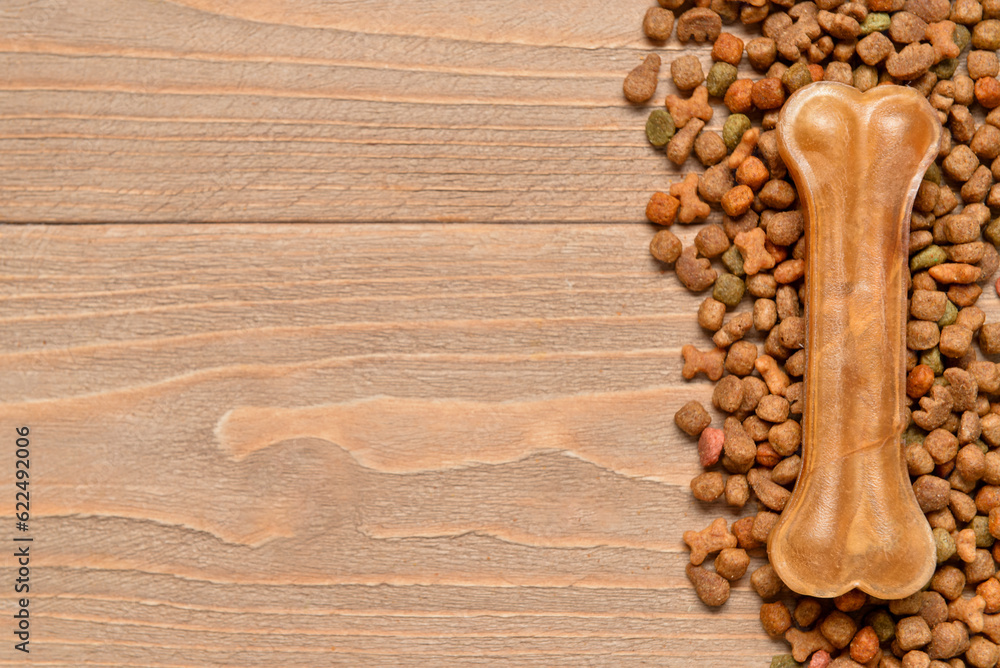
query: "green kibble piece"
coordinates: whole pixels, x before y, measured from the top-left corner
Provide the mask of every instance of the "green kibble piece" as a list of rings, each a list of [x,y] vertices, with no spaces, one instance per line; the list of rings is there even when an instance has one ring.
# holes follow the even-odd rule
[[[986,549],[992,547],[995,539],[989,532],[988,526],[989,522],[988,517],[981,515],[976,515],[967,526],[973,529],[976,537],[976,547]]]
[[[953,40],[960,50],[960,52],[965,50],[971,44],[971,33],[965,25],[957,24],[953,32]]]
[[[868,14],[861,25],[861,35],[867,35],[876,32],[881,32],[889,29],[890,25],[890,17],[888,13],[874,12]]]
[[[955,323],[958,313],[957,307],[948,299],[946,302],[946,310],[944,315],[937,323],[941,328]]]
[[[938,527],[933,529],[933,536],[935,543],[938,564],[944,563],[951,558],[957,553],[957,545],[949,532],[942,528]]]
[[[751,129],[752,125],[750,120],[745,114],[731,114],[724,123],[722,134],[724,142],[731,153],[739,144],[745,132]]]
[[[906,429],[903,434],[903,441],[905,445],[916,444],[922,444],[926,435],[924,431],[914,425],[912,425]]]
[[[719,61],[713,64],[707,76],[705,85],[710,96],[720,98],[724,97],[728,89],[737,79],[738,75],[738,71],[736,67],[729,63]]]
[[[737,276],[741,277],[745,276],[745,272],[743,268],[744,258],[736,245],[731,245],[728,250],[723,253],[721,260],[725,268],[731,273]]]
[[[940,376],[944,370],[939,349],[935,345],[935,347],[923,352],[920,357],[920,363],[928,366],[934,371],[935,375]]]
[[[781,79],[782,83],[789,92],[793,93],[800,88],[811,83],[812,83],[812,75],[807,64],[800,62],[791,66],[782,74]]]
[[[923,179],[931,182],[940,185],[942,180],[942,176],[940,168],[935,162],[932,162],[925,173]]]
[[[980,439],[977,439],[971,443],[981,450],[984,454],[988,454],[989,448],[987,444]]]
[[[894,638],[895,632],[895,625],[891,616],[884,610],[877,610],[870,615],[868,619],[868,623],[874,630],[878,639],[882,643],[888,642]]]
[[[940,79],[950,79],[954,74],[958,65],[958,60],[953,58],[945,58],[929,69]]]
[[[715,281],[713,292],[713,298],[721,302],[730,307],[734,307],[738,305],[742,299],[745,291],[745,282],[740,278],[732,274],[721,274]]]
[[[770,668],[801,668],[800,664],[793,659],[792,655],[777,655],[772,658]]]
[[[914,272],[926,269],[944,262],[948,259],[944,250],[939,246],[932,244],[915,255],[910,260],[910,269]]]
[[[672,138],[677,130],[673,119],[671,115],[668,111],[662,109],[658,109],[651,112],[646,123],[646,134],[647,138],[652,145],[659,148],[665,146]]]
[[[995,246],[1000,247],[1000,218],[995,218],[984,228],[984,236]]]
[[[942,376],[940,377],[936,377],[933,382],[933,385],[944,387],[950,386],[950,382]]]

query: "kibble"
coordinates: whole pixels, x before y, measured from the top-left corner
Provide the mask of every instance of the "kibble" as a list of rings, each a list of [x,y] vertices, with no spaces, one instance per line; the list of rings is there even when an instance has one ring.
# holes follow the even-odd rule
[[[652,98],[655,93],[657,85],[657,79],[661,63],[659,56],[655,54],[649,54],[642,63],[638,66],[626,77],[623,88],[626,99],[630,102],[638,104],[645,102]]]
[[[918,189],[910,222],[910,290],[906,387],[909,422],[903,451],[915,495],[933,530],[938,566],[928,590],[892,604],[852,591],[825,605],[804,597],[789,611],[780,581],[768,564],[754,571],[749,584],[762,597],[761,624],[767,634],[786,637],[793,655],[776,655],[771,665],[929,667],[995,665],[1000,634],[1000,585],[995,577],[1000,531],[1000,441],[1000,368],[980,356],[1000,354],[1000,323],[991,323],[983,287],[1000,267],[1000,220],[992,215],[1000,203],[1000,111],[1000,58],[1000,0],[891,0],[754,3],[701,2],[673,19],[684,5],[678,0],[662,0],[646,16],[663,19],[659,32],[643,22],[646,37],[662,43],[676,23],[679,42],[711,42],[711,67],[705,76],[700,56],[682,51],[671,61],[671,76],[680,91],[647,117],[647,141],[679,166],[695,155],[701,175],[691,175],[649,199],[646,218],[658,225],[649,249],[657,260],[673,266],[682,285],[695,292],[711,291],[698,310],[698,323],[713,340],[707,350],[684,345],[682,376],[711,378],[716,415],[729,415],[718,429],[702,406],[685,406],[674,416],[679,428],[697,438],[697,458],[705,470],[690,483],[695,499],[751,510],[728,530],[723,518],[693,536],[692,557],[717,553],[713,571],[694,564],[688,573],[701,599],[718,606],[729,597],[728,582],[739,580],[749,568],[749,550],[762,550],[801,469],[801,418],[805,368],[802,296],[806,257],[803,217],[773,132],[786,97],[812,81],[826,79],[868,90],[880,83],[907,82],[927,98],[945,125],[939,152]],[[730,110],[720,132],[710,127],[712,99]],[[734,20],[759,33],[745,41],[721,28]],[[738,68],[744,53],[755,75],[740,80]],[[697,225],[688,236],[667,228],[677,223]]]

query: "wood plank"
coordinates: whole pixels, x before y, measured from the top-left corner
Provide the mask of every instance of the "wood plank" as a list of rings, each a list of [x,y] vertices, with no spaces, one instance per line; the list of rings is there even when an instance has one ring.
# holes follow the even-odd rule
[[[646,225],[142,225],[0,226],[0,432],[11,446],[14,426],[29,425],[32,439],[32,662],[39,665],[190,666],[575,665],[762,666],[782,647],[759,630],[757,598],[745,577],[723,610],[711,612],[697,601],[683,572],[687,557],[680,534],[730,510],[694,502],[686,485],[698,468],[694,444],[673,426],[672,413],[691,396],[708,402],[709,383],[680,381],[678,346],[703,339],[692,316],[700,297],[686,293],[642,251],[653,231]],[[4,473],[0,491],[13,498],[11,474]],[[5,646],[0,664],[21,664]],[[5,552],[0,573],[12,573],[12,556]],[[10,607],[15,595],[6,587],[0,597]]]
[[[0,10],[0,220],[20,222],[322,221],[641,222],[645,200],[678,171],[644,140],[643,125],[649,107],[631,108],[620,93],[623,76],[654,48],[641,34],[641,21],[649,0],[587,0],[557,9],[528,0],[469,2],[434,0],[401,7],[398,3],[342,0],[155,0],[8,0]],[[659,49],[668,63],[671,54],[683,48],[710,64],[707,46],[680,45],[675,38]],[[675,90],[668,80],[661,84],[656,100]],[[693,158],[684,168],[699,168]]]

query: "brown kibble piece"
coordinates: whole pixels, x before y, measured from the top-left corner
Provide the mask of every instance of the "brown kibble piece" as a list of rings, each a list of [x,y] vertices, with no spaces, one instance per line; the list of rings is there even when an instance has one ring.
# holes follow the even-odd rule
[[[819,617],[822,611],[822,606],[816,599],[809,597],[803,597],[798,600],[793,614],[796,624],[804,628],[813,625]]]
[[[783,396],[790,383],[788,376],[779,366],[774,358],[768,355],[763,355],[756,360],[755,365],[757,370],[763,378],[770,392],[775,395]]]
[[[759,228],[755,228],[747,232],[742,232],[736,235],[734,242],[744,258],[743,268],[745,273],[751,276],[763,270],[770,269],[775,266],[775,260],[765,247],[766,236],[765,231]]]
[[[741,548],[724,548],[715,559],[715,569],[718,574],[731,582],[738,580],[743,577],[750,563],[750,559],[745,550]]]
[[[756,82],[752,85],[751,96],[751,100],[753,105],[757,108],[763,110],[777,109],[782,105],[785,99],[785,92],[780,78],[767,77]]]
[[[679,167],[689,158],[694,146],[695,141],[704,127],[705,123],[700,119],[695,118],[688,121],[686,125],[674,135],[667,145],[666,150],[666,155],[669,160]],[[674,194],[672,190],[670,194]]]
[[[919,351],[928,350],[936,346],[939,340],[940,333],[937,324],[934,322],[917,320],[912,320],[907,323],[906,334],[906,344],[909,349]]]
[[[646,208],[646,214],[647,218],[650,222],[668,227],[674,223],[680,203],[676,198],[661,192],[656,192],[651,196]]]
[[[977,50],[969,51],[967,58],[967,68],[969,76],[973,79],[977,80],[983,77],[996,77],[1000,72],[1000,61],[995,51]]]
[[[893,41],[904,44],[909,44],[920,41],[925,35],[927,27],[927,22],[912,13],[905,11],[901,11],[892,15],[889,31],[889,35]]]
[[[879,639],[874,630],[871,626],[866,626],[856,633],[850,644],[850,655],[853,660],[859,663],[864,664],[874,659],[879,650],[880,643]]]
[[[707,169],[701,176],[698,183],[698,193],[705,202],[718,203],[729,189],[733,187],[733,176],[726,164],[717,164]]]
[[[680,281],[685,287],[693,292],[701,292],[713,285],[718,275],[715,269],[712,269],[709,259],[697,258],[697,249],[693,246],[689,246],[682,251],[675,264],[675,271]]]
[[[772,637],[781,637],[791,626],[791,615],[786,605],[780,601],[763,604],[760,609],[760,621],[766,633]]]
[[[1000,353],[1000,323],[989,323],[982,326],[980,330],[979,339],[979,344],[984,354],[993,355]]]
[[[789,491],[772,481],[764,471],[760,469],[755,468],[748,471],[747,478],[749,483],[755,494],[763,505],[775,511],[779,512],[784,509],[790,495]]]
[[[781,455],[786,457],[794,454],[799,448],[801,444],[801,424],[796,420],[786,420],[785,422],[775,425],[769,430],[768,437],[768,441],[775,450]]]
[[[723,494],[725,487],[725,479],[722,473],[715,471],[702,473],[691,480],[690,486],[693,496],[700,501],[705,502],[713,502]]]
[[[728,413],[732,413],[738,410],[742,402],[743,385],[741,381],[738,377],[730,375],[725,377],[718,382],[713,390],[712,402],[715,407],[724,412]]]
[[[796,196],[796,191],[788,182],[781,179],[773,178],[765,184],[758,194],[761,203],[769,208],[779,210],[787,209],[794,203]],[[773,171],[770,175],[774,176]]]
[[[957,58],[960,54],[960,47],[954,42],[955,24],[951,21],[946,20],[932,23],[929,24],[925,32],[925,37],[931,44],[935,54],[935,61],[950,58]]]
[[[717,347],[724,348],[729,346],[739,341],[746,333],[752,325],[752,315],[746,311],[735,315],[722,329],[713,336],[713,342]]]
[[[976,100],[986,109],[993,109],[1000,106],[1000,82],[994,76],[986,76],[976,80],[974,90]]]
[[[686,568],[687,577],[691,582],[699,599],[708,606],[716,607],[724,604],[728,600],[730,592],[730,586],[727,580],[719,575],[699,566],[688,564]]]
[[[725,367],[731,374],[742,377],[752,373],[757,356],[757,348],[755,344],[745,341],[735,341],[730,347],[726,358]],[[746,404],[748,397],[746,388],[744,388],[744,405],[741,406],[740,411],[751,410]]]
[[[751,577],[751,585],[760,597],[766,601],[772,600],[778,597],[781,593],[784,587],[781,581],[770,564],[765,564],[754,571]]]
[[[942,355],[952,358],[960,358],[966,354],[972,341],[973,336],[973,332],[962,326],[956,324],[942,327],[939,344],[939,349]]]
[[[906,81],[915,79],[927,72],[934,63],[935,55],[934,49],[928,44],[922,43],[908,44],[902,51],[890,55],[886,61],[886,69],[890,75],[896,79]]]
[[[832,610],[821,623],[819,627],[820,631],[830,642],[836,649],[842,649],[848,645],[856,632],[856,625],[852,618],[839,610]]]
[[[819,628],[805,632],[795,628],[790,628],[785,634],[785,638],[792,647],[792,656],[797,661],[802,662],[809,658],[810,655],[820,652],[831,652],[835,649],[830,642],[821,632]]]
[[[882,32],[873,32],[859,41],[856,48],[857,54],[864,63],[871,66],[875,66],[883,61],[895,52],[892,42]]]
[[[636,104],[648,101],[655,93],[661,61],[657,54],[649,54],[639,66],[632,70],[626,78],[623,87],[624,94],[627,100]]]
[[[725,213],[732,217],[737,217],[744,214],[754,202],[754,195],[753,191],[749,186],[741,184],[732,188],[726,192],[720,203]]]
[[[910,12],[928,22],[940,21],[946,19],[949,15],[951,7],[949,0],[906,0],[904,7],[907,12]]]
[[[754,191],[759,190],[767,181],[769,177],[768,171],[761,160],[754,156],[750,156],[743,160],[737,169],[735,175],[737,183],[749,186]]]
[[[975,282],[980,277],[981,271],[979,267],[972,265],[960,263],[945,263],[930,267],[928,272],[935,281],[948,284],[955,283],[959,283],[963,284]]]
[[[726,351],[716,348],[706,352],[702,352],[690,345],[684,345],[681,350],[684,361],[682,376],[689,380],[693,378],[699,373],[704,373],[709,380],[716,381],[722,377]]]
[[[711,424],[711,418],[700,402],[696,401],[689,401],[676,412],[674,418],[676,425],[683,431],[691,436],[697,436],[707,427]]]
[[[924,364],[920,364],[912,369],[907,378],[906,389],[907,395],[914,399],[917,399],[925,395],[930,389],[934,380],[934,372],[930,367]]]
[[[674,59],[671,64],[671,76],[676,87],[683,91],[688,91],[692,90],[701,84],[705,79],[701,63],[698,58],[692,55],[684,55]]]
[[[965,574],[960,570],[952,566],[941,566],[931,579],[930,588],[937,592],[949,600],[955,600],[960,596],[965,586],[966,580]]]
[[[742,164],[753,152],[759,141],[760,133],[759,128],[752,128],[744,133],[739,143],[728,160],[728,166],[732,169],[738,169]]]
[[[651,7],[647,11],[644,17],[643,24],[643,30],[645,35],[652,40],[661,41],[665,41],[669,39],[673,29],[674,19],[674,15],[672,11],[659,7]]]
[[[692,172],[687,174],[682,182],[672,184],[670,188],[670,195],[676,197],[680,202],[677,220],[682,223],[691,223],[703,219],[708,216],[711,211],[710,206],[698,198],[698,188],[699,182],[698,175]]]
[[[722,24],[720,16],[715,12],[707,8],[695,7],[683,13],[677,20],[677,36],[679,41],[684,44],[691,40],[698,42],[713,42],[720,36]]]
[[[694,151],[700,162],[706,167],[710,167],[719,163],[726,157],[728,152],[725,143],[720,135],[716,132],[703,130],[696,139],[694,145]]]
[[[673,95],[667,95],[665,103],[677,128],[683,128],[689,123],[691,119],[696,118],[706,122],[710,121],[713,115],[713,110],[708,101],[708,91],[705,85],[696,87],[689,98],[683,98]]]
[[[668,230],[660,230],[653,238],[650,243],[650,253],[658,260],[665,263],[674,263],[680,257],[682,250],[682,244],[678,238],[673,233]]]
[[[742,39],[730,33],[723,32],[719,34],[713,45],[711,56],[714,61],[726,62],[735,66],[739,64],[742,58],[742,54],[744,49],[744,43]]]
[[[949,500],[950,485],[948,481],[936,476],[926,475],[919,477],[913,484],[913,490],[916,496],[918,504],[923,512],[927,513],[947,507]]]
[[[748,41],[745,47],[748,60],[752,67],[758,71],[766,71],[774,62],[777,55],[777,51],[775,41],[768,37],[759,37]]]
[[[904,652],[920,648],[931,642],[932,638],[931,631],[926,622],[922,617],[915,615],[901,619],[897,624],[896,631],[896,641]]]
[[[683,535],[683,541],[691,548],[690,563],[694,565],[700,565],[708,555],[719,551],[725,548],[737,547],[737,540],[729,530],[726,520],[720,517],[716,519],[706,528],[700,531],[686,531]]]
[[[752,91],[754,83],[751,79],[738,79],[730,85],[724,96],[724,103],[731,113],[747,113],[753,108],[752,99]]]
[[[700,255],[707,258],[714,258],[723,254],[730,246],[730,242],[721,226],[717,225],[707,225],[700,230],[695,237],[695,245]]]
[[[744,475],[731,475],[726,482],[726,488],[724,493],[727,505],[734,507],[741,508],[748,502],[750,493],[749,486]],[[733,533],[737,536],[739,547],[746,549],[752,549],[753,546],[748,546],[745,540],[741,539],[741,535],[737,529],[737,525],[746,520],[750,520],[749,524],[744,523],[742,526],[752,524],[753,518],[748,517],[733,524]]]
[[[977,595],[969,598],[959,598],[948,604],[949,617],[949,621],[963,621],[972,633],[982,632],[984,623],[983,612],[985,605],[985,600],[980,596]]]

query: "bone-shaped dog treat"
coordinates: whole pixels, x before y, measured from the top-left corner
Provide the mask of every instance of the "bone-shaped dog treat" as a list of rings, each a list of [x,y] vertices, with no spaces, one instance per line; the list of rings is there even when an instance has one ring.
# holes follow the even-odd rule
[[[805,214],[807,254],[806,355],[803,427],[803,465],[796,487],[767,544],[771,563],[782,580],[797,593],[832,598],[856,587],[879,598],[902,598],[920,589],[933,574],[936,560],[932,533],[911,488],[900,442],[904,427],[906,283],[909,214],[922,177],[938,149],[941,127],[929,103],[914,89],[884,85],[864,93],[843,84],[825,82],[808,85],[791,96],[778,120],[779,150],[797,185]]]

